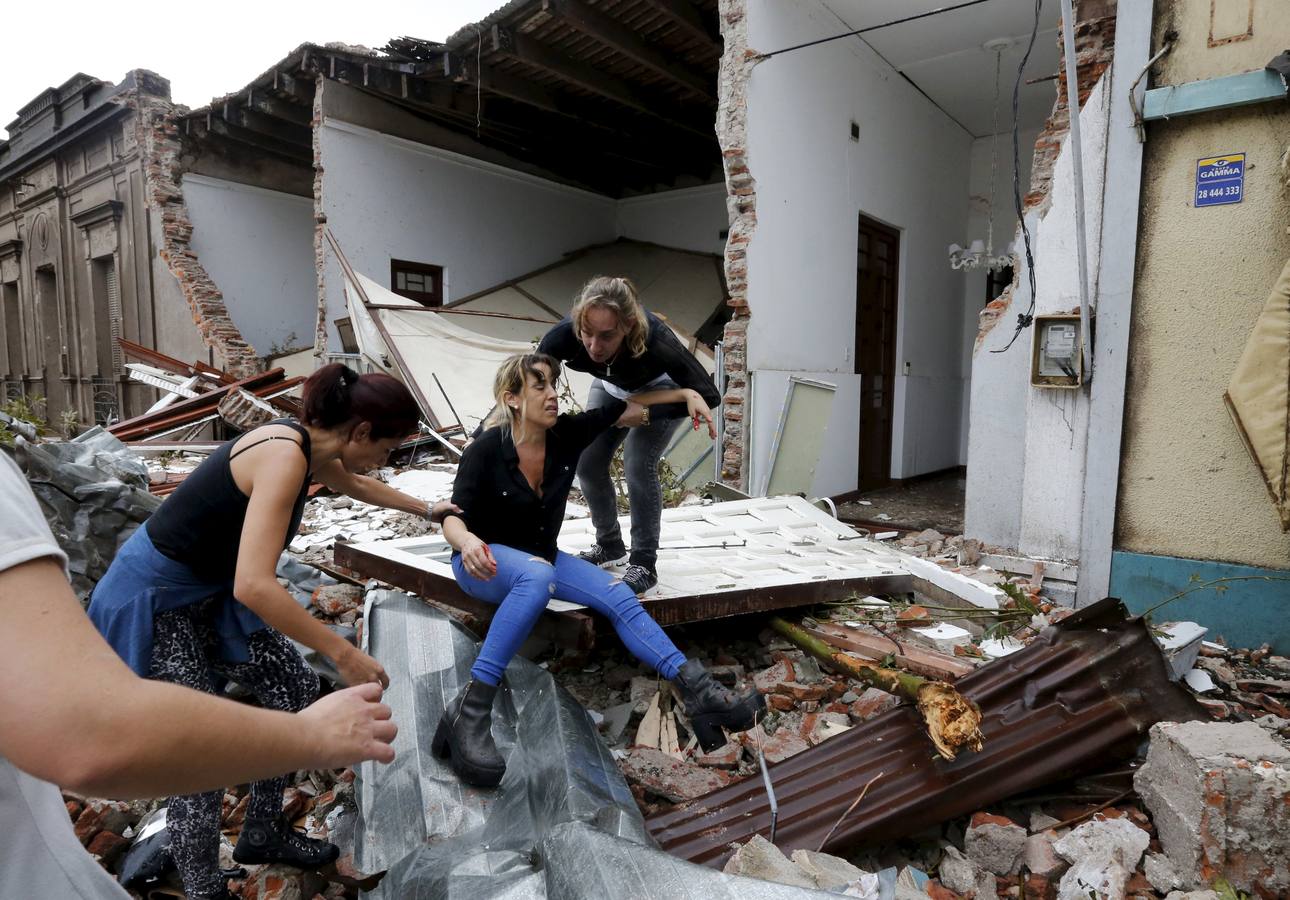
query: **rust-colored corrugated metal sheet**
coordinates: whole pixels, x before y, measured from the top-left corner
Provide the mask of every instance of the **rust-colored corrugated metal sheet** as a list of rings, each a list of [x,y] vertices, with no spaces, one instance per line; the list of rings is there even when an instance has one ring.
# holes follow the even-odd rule
[[[1109,598],[1048,629],[1028,647],[958,680],[955,687],[981,707],[985,749],[947,762],[936,756],[914,709],[902,706],[769,768],[778,802],[777,846],[786,853],[799,848],[814,850],[869,780],[882,772],[859,806],[836,830],[824,850],[893,840],[1015,795],[1133,755],[1152,723],[1204,719],[1206,713],[1183,688],[1169,681],[1165,662],[1142,620],[1129,620],[1121,602]],[[769,835],[769,806],[760,777],[754,776],[646,821],[660,847],[683,859],[719,866],[728,858],[732,841],[742,843],[755,834]]]

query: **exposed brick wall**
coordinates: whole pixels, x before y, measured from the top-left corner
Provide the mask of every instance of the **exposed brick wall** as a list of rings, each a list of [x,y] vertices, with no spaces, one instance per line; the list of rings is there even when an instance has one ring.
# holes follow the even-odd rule
[[[724,255],[724,265],[730,304],[734,309],[734,316],[726,326],[723,338],[724,367],[728,382],[723,401],[724,426],[721,475],[724,483],[746,490],[747,437],[745,427],[745,404],[748,382],[746,343],[748,320],[746,249],[756,225],[756,184],[748,168],[746,150],[747,88],[756,53],[747,46],[746,0],[719,0],[719,14],[724,46],[719,73],[719,105],[717,121],[717,136],[721,147],[728,194],[727,203],[730,227]]]
[[[1079,84],[1079,102],[1082,107],[1093,89],[1110,67],[1113,59],[1117,0],[1075,0],[1075,42]],[[1057,39],[1060,55],[1057,84],[1057,95],[1054,107],[1035,143],[1029,191],[1023,199],[1026,212],[1037,211],[1041,216],[1049,206],[1052,179],[1057,158],[1069,132],[1069,114],[1062,35],[1059,28]],[[1021,272],[1021,267],[1017,267],[1013,283],[999,297],[988,304],[979,315],[979,328],[975,346],[980,347],[983,340],[1005,314],[1012,302]],[[1043,263],[1036,258],[1036,267]]]
[[[1075,32],[1076,59],[1078,68],[1080,106],[1084,104],[1089,94],[1110,66],[1113,58],[1116,14],[1116,0],[1086,0],[1075,4],[1076,25]],[[1047,208],[1054,167],[1062,145],[1069,131],[1069,119],[1064,52],[1058,70],[1056,103],[1035,144],[1030,189],[1024,200],[1025,209]],[[1060,30],[1057,39],[1061,51]]]
[[[147,205],[160,222],[161,242],[158,253],[176,279],[203,340],[215,353],[218,364],[231,374],[242,379],[263,369],[262,361],[231,320],[221,293],[201,264],[191,246],[192,227],[180,185],[182,177],[180,133],[177,118],[188,108],[173,104],[166,98],[135,90],[126,100],[136,111],[136,134],[142,157]]]
[[[318,304],[314,347],[314,354],[320,361],[325,358],[328,343],[327,328],[327,303],[325,279],[327,244],[324,233],[327,221],[323,206],[323,173],[321,146],[321,131],[323,115],[323,98],[325,78],[322,74],[317,74],[312,109],[311,134],[314,172],[313,189],[314,215],[315,220],[314,243],[317,299]]]

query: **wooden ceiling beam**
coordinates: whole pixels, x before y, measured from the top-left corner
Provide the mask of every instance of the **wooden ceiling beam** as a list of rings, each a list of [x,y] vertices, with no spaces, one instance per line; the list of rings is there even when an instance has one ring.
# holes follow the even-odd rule
[[[247,107],[263,114],[284,120],[295,125],[309,127],[312,119],[312,109],[272,95],[265,88],[252,88],[247,91],[246,102]]]
[[[494,24],[485,38],[484,51],[512,58],[564,81],[638,112],[668,123],[675,127],[708,138],[715,134],[715,121],[676,108],[675,101],[649,96],[624,80],[607,74],[586,63],[574,60],[545,44],[505,26]]]
[[[224,117],[226,121],[250,131],[283,143],[297,146],[305,150],[310,150],[312,143],[312,132],[310,127],[294,124],[250,108],[225,105],[224,110]]]
[[[719,31],[714,22],[710,25],[702,13],[688,0],[645,0],[649,5],[669,18],[684,34],[699,41],[709,54],[719,57],[723,44]]]
[[[682,63],[649,42],[634,30],[581,0],[542,0],[542,9],[577,31],[618,52],[695,95],[708,105],[716,107],[715,81]]]
[[[206,131],[230,142],[246,146],[258,151],[273,155],[295,164],[311,165],[312,155],[308,147],[295,144],[290,144],[230,122],[213,114],[207,116],[205,123]]]
[[[591,131],[602,133],[604,142],[633,144],[643,154],[668,159],[680,156],[701,156],[709,152],[716,158],[715,122],[712,132],[700,138],[687,130],[681,130],[669,122],[660,127],[642,128],[639,120],[628,122],[581,98],[550,89],[518,76],[502,71],[486,64],[478,65],[473,56],[445,53],[434,71],[468,88],[478,85],[482,90],[541,111],[565,117]]]

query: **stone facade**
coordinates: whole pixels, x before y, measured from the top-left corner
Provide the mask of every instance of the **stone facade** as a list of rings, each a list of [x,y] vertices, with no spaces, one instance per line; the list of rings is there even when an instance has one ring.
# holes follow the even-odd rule
[[[167,309],[174,292],[165,269],[153,265],[160,255],[189,301],[202,338],[214,351],[214,362],[240,374],[252,372],[259,363],[227,318],[218,294],[186,245],[191,232],[177,182],[178,137],[167,80],[146,70],[134,70],[115,85],[80,73],[59,87],[47,89],[20,110],[0,148],[0,379],[6,399],[24,395],[52,425],[68,429],[140,414],[156,399],[154,390],[129,380],[118,336],[183,359],[200,352],[201,340]]]
[[[58,88],[49,88],[23,107],[8,128],[11,139],[0,143],[0,349],[0,375],[6,400],[23,396],[54,425],[68,429],[141,410],[145,391],[126,382],[116,336],[154,343],[148,268],[149,251],[139,149],[124,94],[168,97],[169,83],[149,72],[130,72],[118,86],[79,73]]]

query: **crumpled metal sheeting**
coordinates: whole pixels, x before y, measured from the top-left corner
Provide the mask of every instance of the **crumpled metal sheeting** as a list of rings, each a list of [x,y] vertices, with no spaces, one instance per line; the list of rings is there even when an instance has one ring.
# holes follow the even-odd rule
[[[57,541],[69,558],[70,582],[83,601],[104,573],[120,546],[163,502],[149,493],[147,465],[117,438],[96,426],[71,441],[32,443],[21,436],[15,437],[15,460],[26,475]]]
[[[984,750],[962,753],[950,763],[935,756],[916,711],[904,705],[769,768],[778,801],[777,846],[787,854],[798,848],[815,850],[868,781],[881,773],[858,808],[839,825],[823,850],[894,840],[1006,798],[1133,755],[1153,723],[1164,720],[1183,721],[1206,718],[1204,711],[1184,689],[1169,680],[1167,664],[1142,620],[1130,620],[1119,600],[1106,599],[1046,630],[1025,649],[983,667],[957,681],[955,687],[981,707]],[[730,854],[729,845],[770,830],[768,802],[759,778],[749,778],[648,819],[649,830],[664,850],[693,861],[719,867]]]
[[[478,646],[466,629],[410,595],[377,589],[367,594],[365,648],[385,666],[392,682],[384,697],[401,729],[395,741],[396,760],[388,766],[362,764],[356,789],[361,816],[356,837],[355,866],[365,872],[389,871],[369,897],[384,900],[452,900],[690,896],[655,887],[660,884],[687,886],[697,896],[774,900],[814,895],[750,879],[729,876],[675,859],[654,848],[626,782],[583,708],[543,669],[520,657],[511,662],[493,710],[493,734],[508,765],[501,785],[484,791],[462,784],[446,762],[433,757],[430,745],[442,711],[468,677]]]

